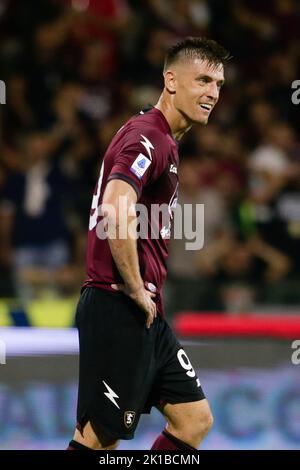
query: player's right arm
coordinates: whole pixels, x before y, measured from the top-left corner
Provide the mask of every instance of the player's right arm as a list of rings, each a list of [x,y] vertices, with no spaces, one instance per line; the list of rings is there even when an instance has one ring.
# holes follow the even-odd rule
[[[108,183],[104,192],[102,204],[102,211],[105,221],[108,241],[113,258],[121,276],[124,281],[124,285],[113,285],[112,287],[123,292],[131,298],[146,314],[146,324],[149,329],[156,315],[156,306],[152,299],[155,295],[145,289],[143,280],[140,273],[137,246],[136,217],[135,205],[137,201],[137,196],[136,192],[130,184],[125,181],[117,179],[112,179]]]

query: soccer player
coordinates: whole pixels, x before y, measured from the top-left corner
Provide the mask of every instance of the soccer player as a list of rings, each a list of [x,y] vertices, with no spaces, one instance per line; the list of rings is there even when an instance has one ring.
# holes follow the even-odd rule
[[[196,449],[212,425],[212,413],[189,359],[165,319],[161,291],[165,279],[170,225],[163,223],[160,217],[149,220],[152,205],[168,205],[171,223],[172,209],[176,204],[178,185],[178,141],[195,124],[205,125],[219,98],[220,90],[224,82],[224,64],[230,54],[215,41],[204,38],[188,38],[168,49],[164,67],[164,88],[157,104],[130,119],[114,136],[106,152],[93,198],[89,228],[87,254],[87,277],[77,309],[76,320],[79,332],[80,364],[76,430],[68,450],[108,450],[116,448],[120,439],[132,439],[141,413],[149,413],[152,406],[156,406],[166,418],[166,426],[151,449],[178,450]],[[138,236],[137,203],[147,210],[143,212],[146,224],[157,229],[158,236]]]

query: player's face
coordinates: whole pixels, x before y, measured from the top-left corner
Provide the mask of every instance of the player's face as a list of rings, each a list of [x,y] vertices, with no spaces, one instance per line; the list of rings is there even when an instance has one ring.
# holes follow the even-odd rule
[[[176,70],[176,87],[174,99],[174,104],[178,111],[180,111],[189,122],[195,123],[206,124],[208,120],[209,115],[219,99],[220,90],[224,82],[224,72],[223,65],[213,66],[200,59],[196,59],[192,62],[184,63],[180,63]]]

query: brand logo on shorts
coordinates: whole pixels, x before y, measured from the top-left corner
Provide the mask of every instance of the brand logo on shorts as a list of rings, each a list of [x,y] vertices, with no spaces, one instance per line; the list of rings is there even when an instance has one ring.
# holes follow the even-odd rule
[[[120,407],[116,401],[115,399],[120,397],[109,387],[109,386],[104,380],[102,381],[107,390],[104,394],[119,410],[120,408]]]
[[[126,428],[130,428],[133,424],[135,419],[136,413],[133,411],[126,411],[124,414],[124,423],[126,427]]]

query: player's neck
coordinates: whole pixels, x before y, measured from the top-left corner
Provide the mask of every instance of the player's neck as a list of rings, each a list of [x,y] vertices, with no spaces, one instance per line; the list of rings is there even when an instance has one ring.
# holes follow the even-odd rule
[[[174,108],[171,101],[165,97],[163,92],[155,106],[155,108],[159,109],[163,114],[169,125],[173,136],[176,140],[180,140],[183,136],[192,126],[192,124],[186,120],[182,114]]]

